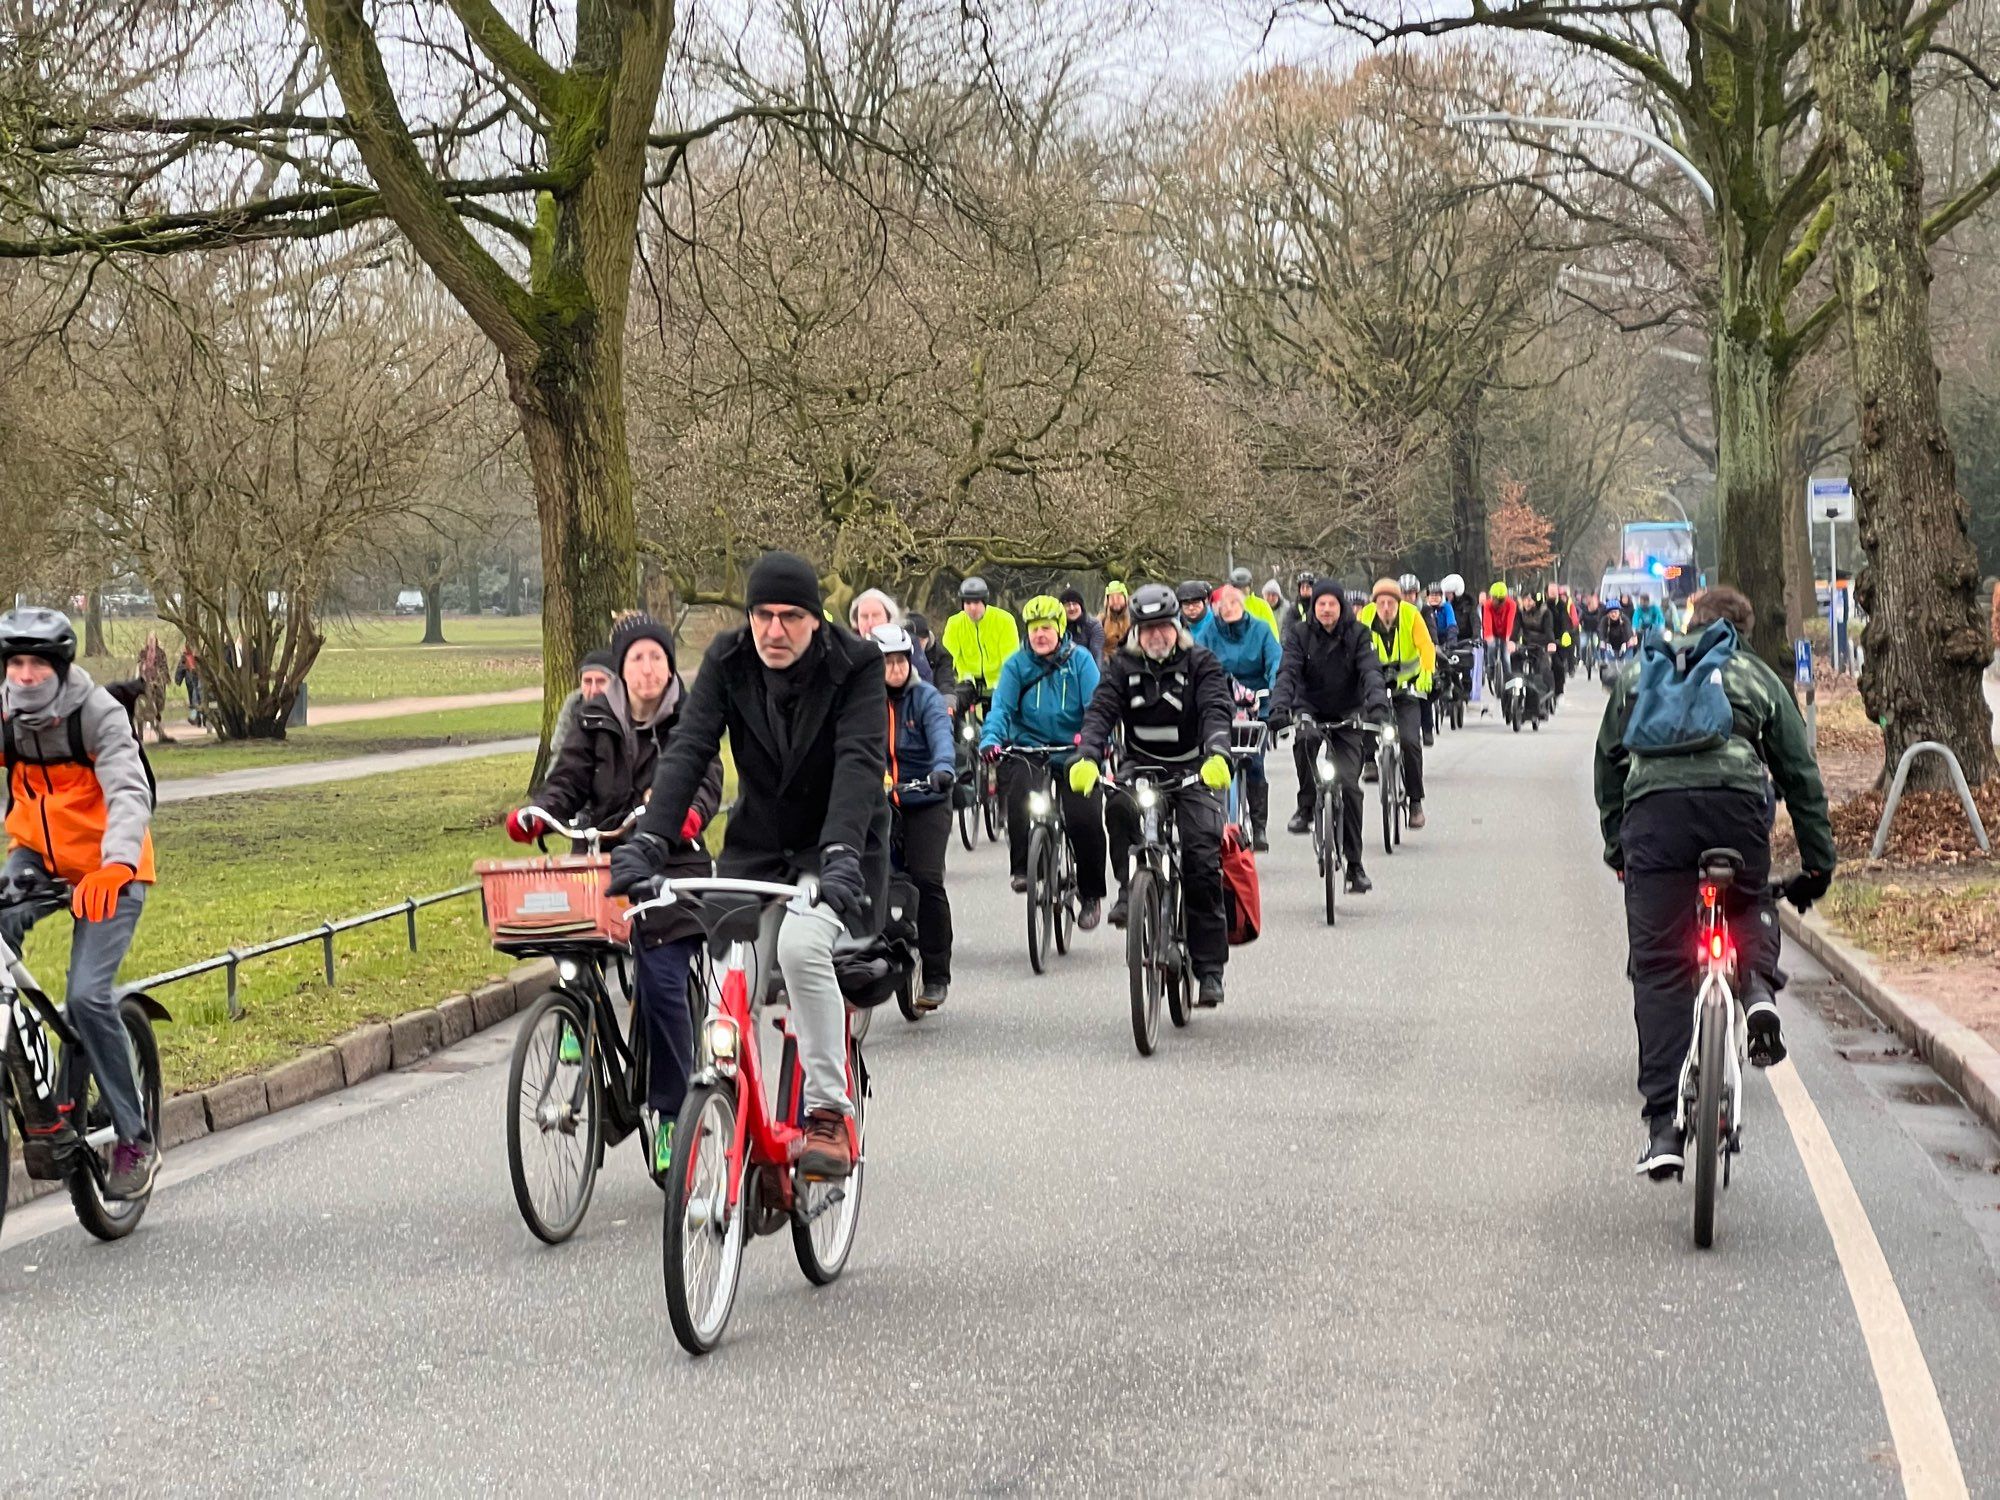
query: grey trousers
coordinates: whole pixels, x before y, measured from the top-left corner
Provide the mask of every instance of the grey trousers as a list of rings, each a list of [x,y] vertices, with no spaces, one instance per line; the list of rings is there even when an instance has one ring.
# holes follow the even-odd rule
[[[766,912],[759,939],[759,983],[753,993],[762,994],[772,954],[784,978],[805,1078],[805,1110],[831,1110],[851,1116],[854,1110],[847,1089],[847,1038],[846,1003],[839,986],[833,959],[835,945],[847,935],[839,917],[818,905],[796,914],[786,905],[772,905]]]
[[[150,886],[136,881],[121,890],[113,915],[104,922],[76,921],[72,937],[66,996],[66,1015],[84,1043],[87,1058],[111,1113],[118,1138],[126,1143],[147,1137],[148,1131],[115,994],[118,970],[129,948]],[[9,855],[0,878],[24,871],[47,872],[36,852],[18,848]],[[16,948],[30,925],[18,908],[0,911],[0,930]]]

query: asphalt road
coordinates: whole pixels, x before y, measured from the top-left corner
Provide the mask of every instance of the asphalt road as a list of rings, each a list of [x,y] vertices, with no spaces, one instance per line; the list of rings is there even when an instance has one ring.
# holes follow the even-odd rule
[[[1797,1073],[1854,1188],[1887,1276],[1844,1262],[1769,1079],[1749,1084],[1747,1149],[1711,1252],[1690,1245],[1690,1192],[1632,1178],[1638,1131],[1617,888],[1599,867],[1587,787],[1595,688],[1537,735],[1476,724],[1432,752],[1431,827],[1371,866],[1379,888],[1323,927],[1305,839],[1284,839],[1265,863],[1266,936],[1233,956],[1229,1001],[1141,1061],[1130,1043],[1120,947],[1107,928],[1037,981],[997,850],[953,854],[960,943],[951,1003],[919,1026],[877,1018],[867,1197],[848,1275],[811,1289],[783,1237],[753,1243],[727,1342],[700,1362],[675,1345],[660,1292],[660,1200],[629,1145],[609,1161],[587,1224],[568,1246],[539,1246],[516,1219],[503,1158],[505,1032],[478,1037],[431,1064],[178,1152],[142,1232],[121,1246],[93,1245],[52,1199],[15,1213],[0,1251],[0,1493],[828,1493],[1667,1495],[1897,1495],[1918,1443],[1899,1451],[1886,1413],[1935,1399],[1971,1493],[2000,1495],[2000,1147],[1801,957],[1787,1009]],[[1906,1309],[1917,1359],[1871,1358],[1857,1296],[1879,1332],[1885,1308]]]

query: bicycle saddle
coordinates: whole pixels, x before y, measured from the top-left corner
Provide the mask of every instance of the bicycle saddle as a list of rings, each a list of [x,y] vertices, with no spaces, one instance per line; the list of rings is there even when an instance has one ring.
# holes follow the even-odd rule
[[[1745,862],[1742,855],[1736,849],[1723,847],[1705,850],[1700,856],[1699,867],[1703,877],[1720,881],[1734,878],[1742,872]]]

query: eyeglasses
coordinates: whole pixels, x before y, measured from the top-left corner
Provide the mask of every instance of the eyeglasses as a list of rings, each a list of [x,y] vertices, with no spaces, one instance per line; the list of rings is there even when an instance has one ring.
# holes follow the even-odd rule
[[[790,632],[808,623],[812,617],[809,612],[793,607],[758,606],[750,610],[749,615],[753,624],[761,630],[774,624]]]

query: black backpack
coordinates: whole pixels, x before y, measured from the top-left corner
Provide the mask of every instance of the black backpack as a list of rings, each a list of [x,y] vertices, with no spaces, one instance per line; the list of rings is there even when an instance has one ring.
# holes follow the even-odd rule
[[[5,759],[10,766],[17,763],[45,765],[60,764],[94,765],[84,743],[80,711],[67,715],[68,754],[27,760],[20,753],[11,719],[0,720],[0,733],[4,734]],[[98,685],[123,707],[137,743],[148,789],[149,808],[158,808],[157,779],[144,747],[137,719],[137,707],[145,692],[143,679],[134,678],[118,682]],[[11,776],[8,780],[9,809],[13,806]]]

